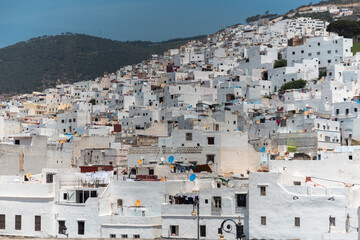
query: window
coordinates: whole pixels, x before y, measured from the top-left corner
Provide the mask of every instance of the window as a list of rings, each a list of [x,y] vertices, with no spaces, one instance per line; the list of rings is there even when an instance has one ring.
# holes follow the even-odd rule
[[[336,115],[339,115],[339,109],[336,109]]]
[[[97,196],[97,191],[91,191],[91,196],[92,198],[96,198]]]
[[[110,234],[110,238],[116,238],[116,234]]]
[[[20,145],[20,140],[18,139],[15,140],[15,145]]]
[[[35,216],[35,231],[41,231],[41,216]]]
[[[15,215],[15,230],[21,230],[21,215]]]
[[[186,133],[186,141],[192,141],[192,133]]]
[[[208,199],[205,199],[204,203],[205,201],[205,204],[208,204]]]
[[[170,225],[170,235],[173,236],[178,236],[179,234],[179,226],[177,225]]]
[[[213,208],[216,209],[221,209],[222,205],[221,207],[222,202],[221,201],[221,197],[219,196],[215,197],[213,197]]]
[[[317,52],[317,55],[320,55],[320,52]]]
[[[128,238],[128,235],[127,234],[123,234],[122,233],[121,238],[126,238],[124,239]]]
[[[300,227],[300,217],[295,217],[295,222],[294,223],[296,227]]]
[[[244,194],[236,194],[236,199],[237,203],[236,207],[246,207],[246,196],[248,195]]]
[[[345,112],[346,115],[350,114],[349,113],[349,109],[347,108]]]
[[[349,160],[353,160],[353,156],[351,155],[349,155]]]
[[[291,55],[295,55],[295,51],[291,53],[293,54]]]
[[[0,229],[5,229],[6,227],[5,214],[1,214],[0,217]]]
[[[51,173],[47,173],[46,178],[46,183],[53,183],[53,176],[56,174]]]
[[[139,239],[140,237],[140,235],[136,234],[134,234],[133,237],[135,239]]]
[[[261,186],[260,189],[260,196],[266,196],[266,187],[265,186]]]
[[[311,55],[312,57],[312,53],[308,53],[309,58]]]
[[[78,221],[78,235],[84,235],[85,229],[85,222],[83,221]]]
[[[64,119],[60,121],[62,122],[60,123],[64,123]]]
[[[65,225],[65,221],[58,221],[59,225],[59,234],[66,234],[66,231],[67,229]]]
[[[261,225],[266,225],[266,217],[265,216],[261,216]]]
[[[329,220],[329,225],[331,226],[335,226],[335,217],[331,217],[330,215]]]
[[[214,145],[214,139],[216,138],[212,137],[208,137],[208,145]]]
[[[301,184],[301,182],[299,181],[295,181],[292,183],[296,186],[300,186]]]
[[[206,237],[206,225],[200,225],[200,237]]]
[[[65,193],[63,195],[63,200],[67,200],[68,199],[68,195],[69,194]]]
[[[354,112],[357,112],[358,109],[356,108],[354,108]]]
[[[117,207],[120,207],[120,209],[123,205],[123,200],[122,199],[118,199],[117,202]]]
[[[213,164],[215,161],[215,155],[213,154],[208,154],[207,156],[206,154],[207,164]]]

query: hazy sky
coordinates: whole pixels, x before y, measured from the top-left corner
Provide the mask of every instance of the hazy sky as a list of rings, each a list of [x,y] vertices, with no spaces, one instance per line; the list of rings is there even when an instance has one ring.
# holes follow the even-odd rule
[[[55,35],[64,32],[83,33],[118,40],[142,40],[159,41],[173,38],[215,33],[222,25],[227,26],[242,22],[248,17],[268,10],[272,13],[282,13],[308,3],[312,0],[0,0],[0,48],[35,37],[45,35]]]

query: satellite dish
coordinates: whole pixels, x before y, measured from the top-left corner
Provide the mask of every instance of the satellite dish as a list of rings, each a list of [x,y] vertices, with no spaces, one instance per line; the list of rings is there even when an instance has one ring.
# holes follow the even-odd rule
[[[262,147],[261,150],[261,152],[265,152],[265,147]]]
[[[141,159],[139,159],[138,162],[139,165],[143,164],[143,160]]]
[[[191,180],[189,181],[194,181],[196,178],[196,174],[191,174],[189,178]]]
[[[228,183],[228,187],[233,188],[235,186],[235,182],[232,180],[231,179]]]
[[[212,165],[214,163],[211,161],[209,161],[208,164]]]
[[[164,162],[165,158],[163,157],[161,157],[160,160],[162,162]]]
[[[174,161],[174,157],[173,156],[169,156],[168,161],[170,163],[172,163]]]
[[[136,200],[135,202],[135,206],[138,207],[139,207],[141,202],[139,201],[141,200]]]

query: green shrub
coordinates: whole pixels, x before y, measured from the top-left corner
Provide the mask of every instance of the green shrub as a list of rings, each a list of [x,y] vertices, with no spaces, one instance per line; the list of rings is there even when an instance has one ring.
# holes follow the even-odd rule
[[[291,89],[297,89],[304,88],[306,86],[307,82],[307,81],[301,79],[299,80],[298,80],[286,83],[283,85],[282,86],[279,91],[285,91]]]
[[[280,60],[276,60],[274,64],[274,68],[286,67],[287,65],[287,60],[282,60],[284,59]]]

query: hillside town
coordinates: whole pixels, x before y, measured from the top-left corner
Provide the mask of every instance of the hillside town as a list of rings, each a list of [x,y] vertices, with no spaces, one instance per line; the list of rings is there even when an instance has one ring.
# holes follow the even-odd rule
[[[125,66],[113,73],[105,73],[100,77],[71,84],[59,83],[56,87],[33,93],[14,96],[1,102],[0,127],[0,237],[70,238],[177,239],[358,239],[360,218],[360,53],[352,54],[353,40],[326,31],[327,22],[301,17],[274,21],[263,19],[250,24],[227,27],[201,41],[193,41],[134,65]]]

